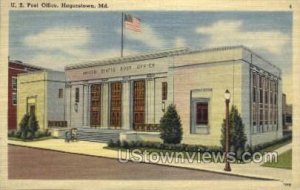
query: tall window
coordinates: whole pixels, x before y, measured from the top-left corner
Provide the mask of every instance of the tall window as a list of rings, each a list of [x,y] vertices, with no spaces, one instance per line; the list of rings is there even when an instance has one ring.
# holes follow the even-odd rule
[[[265,78],[264,87],[264,112],[265,110],[264,117],[265,125],[267,125],[267,129],[268,131],[269,115],[269,104],[268,106],[269,98],[269,79],[267,78]]]
[[[59,89],[58,92],[58,98],[63,98],[63,89]]]
[[[167,82],[162,82],[162,100],[167,100],[167,90],[168,86],[167,88]]]
[[[12,89],[16,91],[17,89],[17,77],[12,77]]]
[[[121,111],[122,101],[121,103],[122,97],[122,83],[120,82],[113,82],[115,83],[111,83],[111,104],[110,111],[111,109],[110,118],[110,125],[114,127],[121,127]]]
[[[277,129],[277,125],[278,121],[277,123],[278,115],[278,86],[277,81],[274,81],[274,111],[275,109],[274,113],[275,111],[274,120],[275,129]]]
[[[259,132],[265,132],[271,130],[276,130],[278,121],[278,106],[277,108],[278,100],[278,92],[277,81],[270,79],[268,75],[266,75],[253,71],[252,74],[252,119],[253,131],[254,133]]]
[[[79,97],[80,99],[79,94],[79,88],[76,88],[75,91],[75,102],[78,103],[79,101]]]
[[[15,105],[17,104],[17,94],[18,93],[14,92],[12,94],[12,104]]]
[[[208,123],[208,103],[206,102],[198,102],[196,105],[196,124],[199,125],[207,125]]]
[[[257,124],[257,74],[254,72],[252,72],[252,110],[253,122],[253,126],[256,126]]]
[[[12,104],[15,105],[17,104],[17,77],[12,77],[12,82],[11,80],[12,84]]]
[[[264,78],[263,76],[259,76],[259,132],[263,132],[263,124],[264,118],[263,105],[264,107],[263,102],[263,96],[264,98],[263,93],[264,82]]]

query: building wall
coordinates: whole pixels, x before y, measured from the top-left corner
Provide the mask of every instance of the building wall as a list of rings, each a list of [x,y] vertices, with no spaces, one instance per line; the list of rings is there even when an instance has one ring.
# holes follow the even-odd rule
[[[88,114],[89,102],[89,91],[83,88],[84,84],[102,83],[102,127],[109,127],[106,123],[109,123],[110,83],[114,81],[122,81],[122,110],[122,129],[131,129],[127,126],[132,124],[132,93],[132,81],[137,80],[144,79],[146,84],[146,99],[145,112],[146,114],[145,123],[159,123],[160,118],[163,116],[161,94],[162,82],[168,81],[168,96],[165,107],[172,103],[176,105],[178,111],[181,118],[183,129],[183,143],[193,144],[214,145],[219,146],[220,142],[222,121],[225,117],[225,106],[224,93],[227,88],[231,93],[230,106],[235,105],[240,113],[245,125],[245,132],[247,136],[247,143],[253,145],[280,138],[282,134],[281,107],[281,83],[279,83],[278,96],[278,131],[271,131],[264,133],[252,134],[251,107],[251,82],[250,71],[251,67],[255,66],[266,71],[279,78],[281,74],[279,69],[261,58],[246,48],[238,47],[240,48],[223,48],[201,51],[154,59],[145,60],[136,62],[107,64],[80,68],[72,68],[66,71],[67,79],[71,85],[67,106],[70,111],[67,114],[72,127],[80,127],[89,125],[89,118]],[[192,122],[194,101],[208,101],[209,105],[209,121],[208,128],[197,128],[196,134],[191,129]],[[80,100],[78,104],[78,112],[74,111],[75,88],[80,88]],[[126,71],[121,69],[126,67],[130,65],[131,71]],[[136,69],[143,65],[146,65],[145,69]]]
[[[18,108],[17,106],[18,113],[17,115],[19,124],[24,114],[28,112],[27,108],[28,106],[28,98],[35,98],[35,112],[37,119],[39,123],[40,130],[44,130],[48,128],[48,121],[64,121],[64,109],[64,98],[58,98],[58,89],[60,88],[64,89],[65,85],[64,80],[64,72],[46,71],[42,71],[40,72],[28,73],[22,74],[18,76]]]
[[[65,76],[63,72],[52,71],[48,71],[47,74],[47,87],[46,92],[47,118],[47,122],[46,126],[48,126],[48,121],[65,121],[65,108],[64,110],[65,104],[64,106],[65,101],[64,96],[65,98]],[[63,97],[59,99],[59,89],[63,89]]]
[[[13,94],[12,83],[12,78],[18,76],[18,74],[30,72],[40,70],[40,69],[28,66],[22,65],[17,62],[15,62],[9,61],[8,80],[8,129],[11,130],[17,129],[18,124],[17,121],[17,104],[13,104],[12,98]]]
[[[45,129],[45,124],[47,120],[47,115],[45,111],[46,106],[45,95],[47,86],[45,81],[46,77],[46,73],[44,72],[35,72],[37,73],[27,74],[23,74],[18,76],[18,96],[17,115],[17,119],[19,124],[22,119],[22,118],[27,111],[27,98],[30,97],[36,97],[36,116],[39,123],[40,130],[41,129]]]
[[[155,81],[155,85],[154,89],[155,93],[154,99],[155,97],[154,103],[154,110],[155,114],[154,116],[155,124],[159,124],[160,122],[160,120],[164,113],[162,110],[162,82],[167,82],[167,78],[165,77],[161,78],[156,78]],[[167,105],[168,99],[170,99],[169,95],[167,98],[166,104],[164,105]],[[168,85],[169,87],[169,84]]]
[[[68,97],[70,102],[69,104],[70,110],[68,122],[70,127],[76,127],[76,128],[85,126],[84,125],[84,107],[83,94],[84,96],[83,85],[81,84],[77,85],[72,85],[69,90],[70,95],[69,93]],[[75,98],[76,88],[79,88],[79,96],[78,109],[79,110],[75,111],[76,106],[75,103]]]
[[[231,61],[224,63],[205,64],[196,65],[189,67],[176,68],[174,72],[174,102],[181,118],[183,129],[183,143],[193,144],[214,145],[220,145],[221,127],[225,114],[225,106],[224,93],[227,88],[231,93],[232,97],[230,105],[235,104],[240,112],[241,108],[241,98],[240,94],[241,90],[241,66],[240,62]],[[209,103],[209,111],[208,116],[209,118],[208,131],[205,131],[201,134],[191,134],[191,98],[199,98],[208,99]],[[233,73],[233,67],[234,69],[234,76]]]

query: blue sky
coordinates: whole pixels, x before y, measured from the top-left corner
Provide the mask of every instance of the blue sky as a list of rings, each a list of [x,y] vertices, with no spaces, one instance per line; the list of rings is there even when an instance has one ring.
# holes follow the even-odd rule
[[[166,12],[156,11],[135,11],[137,12],[125,12],[134,15],[141,19],[142,32],[138,33],[125,29],[124,40],[124,54],[129,55],[141,53],[181,47],[187,47],[191,49],[202,49],[221,46],[240,45],[244,45],[250,48],[274,64],[282,69],[284,89],[290,100],[291,82],[291,73],[292,13],[288,12],[197,12],[171,11]],[[10,23],[9,50],[10,58],[33,64],[58,70],[63,70],[65,65],[106,58],[120,56],[120,48],[121,12],[111,11],[102,12],[56,11],[10,11]]]

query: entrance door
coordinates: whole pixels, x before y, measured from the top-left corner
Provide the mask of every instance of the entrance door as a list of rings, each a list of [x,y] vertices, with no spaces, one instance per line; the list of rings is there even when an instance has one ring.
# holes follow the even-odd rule
[[[134,86],[133,93],[134,91],[133,98],[133,121],[134,127],[140,124],[144,124],[145,122],[145,81],[143,80],[139,81],[134,81]]]
[[[121,115],[122,91],[122,83],[120,82],[113,82],[115,83],[111,83],[111,104],[110,125],[113,127],[118,128],[116,127],[121,127]]]
[[[94,84],[92,85],[91,86],[91,101],[90,118],[90,123],[91,127],[100,127],[101,121],[101,84]]]
[[[33,115],[35,115],[35,105],[30,105],[30,113],[31,117]]]

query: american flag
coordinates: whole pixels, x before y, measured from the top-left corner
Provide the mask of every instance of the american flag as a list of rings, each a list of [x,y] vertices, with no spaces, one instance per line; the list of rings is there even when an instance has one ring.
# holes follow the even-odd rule
[[[127,14],[125,14],[124,22],[125,24],[125,28],[126,28],[133,31],[137,32],[141,32],[141,26],[140,19],[131,15]]]

